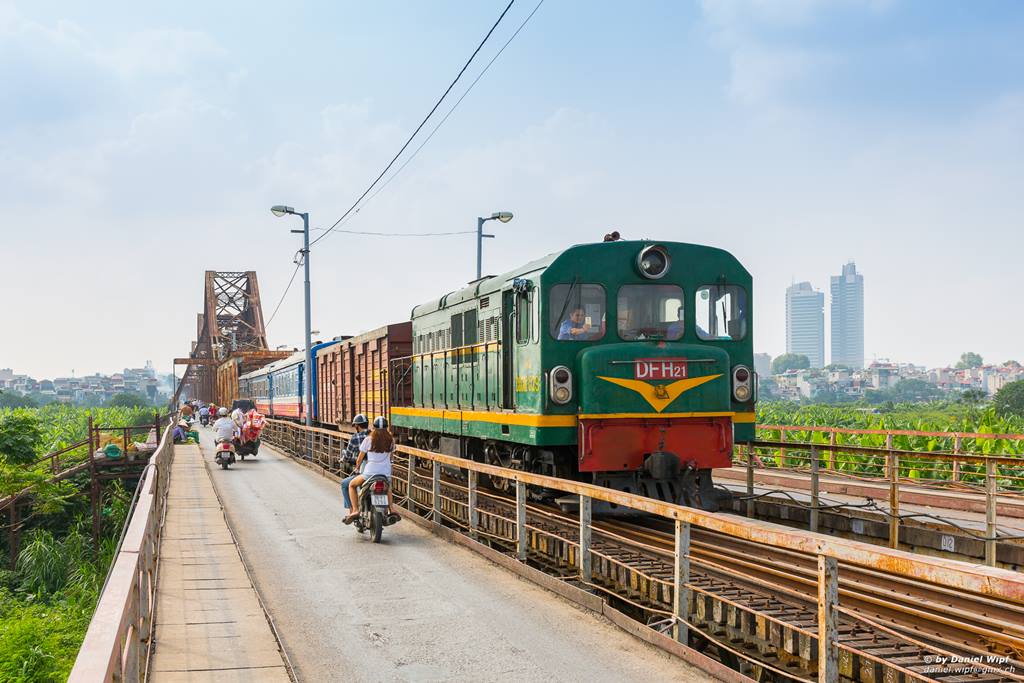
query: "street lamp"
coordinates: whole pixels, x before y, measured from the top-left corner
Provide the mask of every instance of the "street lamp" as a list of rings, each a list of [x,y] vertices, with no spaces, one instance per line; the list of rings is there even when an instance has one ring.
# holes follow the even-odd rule
[[[309,214],[297,212],[291,207],[282,205],[276,205],[271,208],[271,212],[278,217],[290,214],[300,216],[303,220],[303,230],[291,230],[290,232],[303,234],[303,247],[300,253],[303,257],[305,281],[305,400],[305,422],[307,426],[312,426],[312,384],[310,380],[312,376],[312,364],[311,349],[312,343],[311,318],[310,275],[309,250]]]
[[[477,217],[477,260],[476,279],[479,280],[482,276],[482,238],[494,238],[494,235],[483,233],[483,226],[485,222],[492,220],[497,220],[503,223],[507,223],[512,220],[513,216],[512,212],[494,212],[489,218]]]

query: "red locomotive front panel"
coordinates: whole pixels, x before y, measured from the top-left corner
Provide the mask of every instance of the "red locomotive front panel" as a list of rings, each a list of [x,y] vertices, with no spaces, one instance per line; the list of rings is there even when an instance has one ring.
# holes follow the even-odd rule
[[[603,472],[643,470],[647,459],[654,453],[671,453],[677,455],[679,466],[683,468],[705,469],[730,466],[733,442],[730,416],[700,417],[652,417],[613,417],[596,419],[580,418],[578,427],[579,465],[580,472]]]

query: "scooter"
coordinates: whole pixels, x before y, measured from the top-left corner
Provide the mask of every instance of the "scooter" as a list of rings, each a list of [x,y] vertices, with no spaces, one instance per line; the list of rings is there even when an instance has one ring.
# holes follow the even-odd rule
[[[396,517],[390,513],[388,498],[389,483],[387,477],[380,475],[374,475],[362,484],[358,491],[358,497],[357,508],[359,516],[353,523],[360,534],[369,530],[372,542],[380,543],[383,527],[398,521]]]
[[[235,454],[235,448],[233,444],[230,440],[222,440],[217,442],[215,454],[215,462],[220,465],[224,470],[228,469],[229,465],[236,461]]]
[[[260,444],[260,440],[258,437],[248,441],[242,441],[240,437],[236,437],[235,440],[236,454],[243,460],[248,455],[255,457],[258,453]]]
[[[209,415],[206,415],[200,414],[200,424],[205,427],[208,426],[209,422]]]

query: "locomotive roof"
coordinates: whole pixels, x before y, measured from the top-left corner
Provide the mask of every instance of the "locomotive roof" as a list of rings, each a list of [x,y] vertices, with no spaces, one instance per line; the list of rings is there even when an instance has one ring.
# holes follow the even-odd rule
[[[451,305],[491,293],[500,291],[507,282],[516,278],[544,269],[556,260],[565,250],[549,254],[539,259],[527,263],[515,269],[496,276],[485,276],[479,280],[471,282],[467,287],[451,292],[431,301],[415,306],[412,311],[412,318],[439,310]]]
[[[644,246],[654,244],[669,244],[692,249],[706,250],[731,260],[742,267],[732,254],[720,248],[688,243],[645,239],[643,240],[621,240],[613,242],[601,242],[577,244],[560,251],[552,253],[497,276],[486,276],[479,280],[471,282],[468,286],[414,307],[410,317],[414,318],[431,313],[468,300],[499,291],[513,279],[546,269],[565,254],[578,248],[597,249],[612,246],[617,249],[625,249],[638,250]]]

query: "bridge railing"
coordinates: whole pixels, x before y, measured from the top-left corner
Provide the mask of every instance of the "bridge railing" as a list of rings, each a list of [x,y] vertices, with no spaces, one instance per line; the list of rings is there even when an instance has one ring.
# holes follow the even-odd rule
[[[992,438],[990,445],[1022,435],[960,434],[871,430],[835,430],[823,427],[793,427],[767,426],[759,430],[760,440],[736,445],[733,455],[734,465],[746,468],[746,514],[752,517],[756,498],[755,481],[759,471],[762,485],[774,483],[785,489],[785,482],[771,473],[798,473],[809,478],[809,529],[817,532],[822,493],[844,493],[872,499],[887,499],[887,509],[878,509],[888,517],[890,547],[898,548],[902,519],[901,504],[933,505],[928,489],[974,494],[948,498],[961,510],[985,514],[985,535],[969,532],[984,544],[986,565],[995,566],[997,545],[1001,538],[998,528],[998,515],[1024,517],[1024,456],[1013,454],[992,454],[988,446],[989,454],[961,452],[961,438]],[[953,441],[954,452],[894,449],[894,436],[931,437],[940,435]],[[883,446],[875,447],[838,442],[837,434],[846,432],[881,437]],[[793,433],[829,435],[828,440],[820,437],[812,441],[794,441],[786,436]],[[774,431],[778,439],[764,439]]]
[[[703,590],[690,582],[691,556],[691,526],[761,545],[806,554],[817,559],[817,568],[818,624],[812,632],[817,642],[820,681],[838,681],[840,651],[854,652],[870,661],[877,657],[850,644],[840,643],[837,629],[840,614],[864,619],[840,603],[839,572],[842,566],[865,568],[900,582],[932,585],[1024,605],[1024,576],[1008,570],[951,561],[798,530],[758,520],[715,514],[589,484],[503,468],[406,446],[398,446],[392,483],[396,496],[405,496],[405,504],[411,509],[422,511],[435,522],[461,526],[474,538],[495,537],[495,529],[513,542],[515,557],[526,562],[532,546],[552,540],[552,531],[527,522],[528,487],[538,487],[577,497],[580,511],[577,535],[557,537],[557,541],[572,546],[568,570],[576,572],[580,582],[590,586],[598,562],[616,562],[593,546],[593,538],[602,532],[591,526],[594,500],[671,520],[674,524],[673,579],[649,578],[661,595],[668,594],[674,638],[686,643],[691,601]],[[325,453],[310,452],[314,438],[336,450],[344,435],[277,420],[268,420],[263,439],[291,456],[316,463],[325,462]],[[493,492],[478,484],[486,481],[500,491],[515,492],[508,516],[495,514]],[[442,471],[457,475],[459,496],[445,496],[442,492]]]
[[[81,648],[69,678],[74,683],[91,683],[98,681],[138,681],[144,674],[149,654],[153,624],[152,617],[155,606],[157,561],[170,477],[170,467],[174,451],[173,430],[165,428],[156,452],[151,456],[138,484],[136,502]]]

